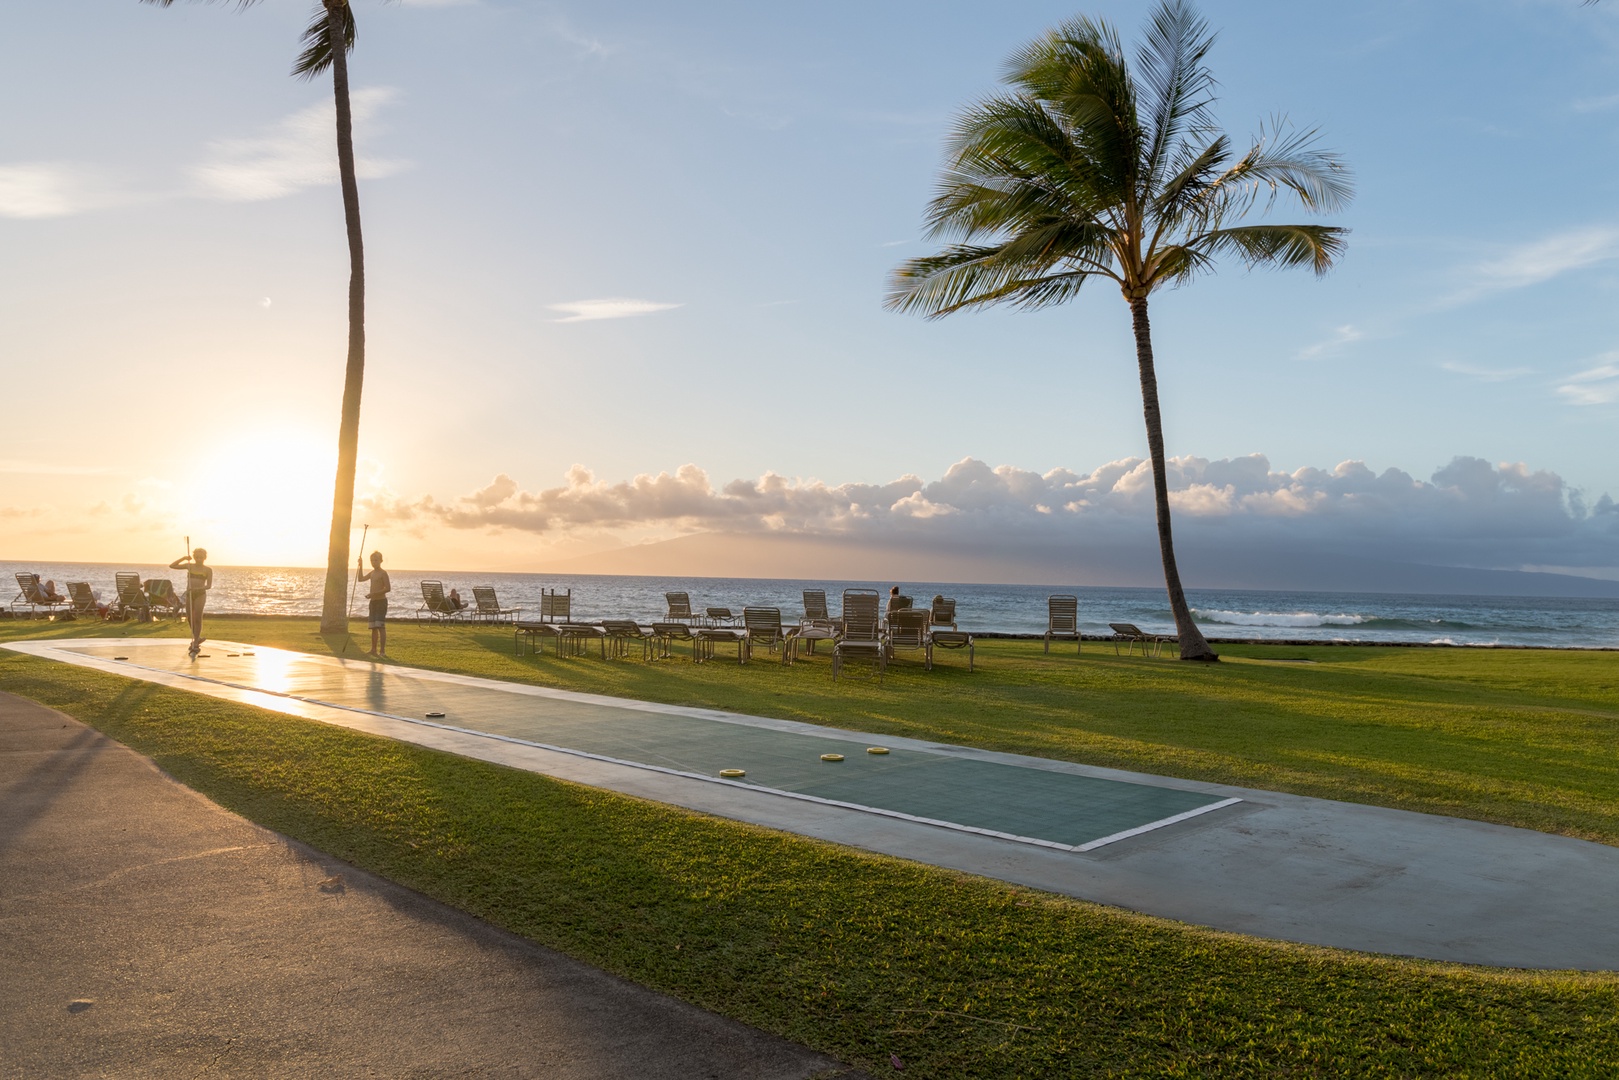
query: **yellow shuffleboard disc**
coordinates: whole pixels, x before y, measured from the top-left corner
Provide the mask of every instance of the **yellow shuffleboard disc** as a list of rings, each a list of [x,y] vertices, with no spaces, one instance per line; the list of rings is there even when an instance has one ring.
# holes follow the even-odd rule
[[[820,759],[824,762],[840,762],[844,760],[843,754],[829,753],[820,755]]]
[[[440,711],[430,711],[425,714],[425,718],[433,719],[444,718],[445,714]]]
[[[722,769],[719,773],[719,777],[731,779],[740,778],[745,776],[745,770],[739,769]]]
[[[890,753],[889,749],[885,747],[868,747],[866,751],[868,754],[877,755],[886,755]]]

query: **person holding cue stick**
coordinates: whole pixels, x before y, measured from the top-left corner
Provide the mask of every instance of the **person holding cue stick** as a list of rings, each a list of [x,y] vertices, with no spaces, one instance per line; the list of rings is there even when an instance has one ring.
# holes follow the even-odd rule
[[[195,660],[205,639],[202,633],[203,617],[207,594],[212,585],[213,575],[212,567],[206,566],[207,550],[199,547],[190,554],[177,559],[170,564],[170,569],[187,571],[186,606],[193,637],[188,653]]]
[[[368,622],[371,633],[371,649],[367,655],[379,658],[386,658],[386,619],[388,604],[387,594],[391,591],[391,579],[382,566],[383,557],[380,551],[373,551],[370,557],[372,568],[369,572],[365,570],[363,559],[358,562],[357,581],[369,581],[368,596],[369,603]]]

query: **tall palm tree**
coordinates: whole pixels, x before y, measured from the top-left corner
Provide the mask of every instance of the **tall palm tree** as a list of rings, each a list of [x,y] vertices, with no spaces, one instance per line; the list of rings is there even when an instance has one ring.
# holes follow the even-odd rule
[[[1317,225],[1239,224],[1263,192],[1267,210],[1286,191],[1311,211],[1332,212],[1346,203],[1353,192],[1346,168],[1335,155],[1315,148],[1314,131],[1290,135],[1277,123],[1239,158],[1212,118],[1215,82],[1204,61],[1215,37],[1187,0],[1163,0],[1149,18],[1132,66],[1113,27],[1084,17],[1064,23],[1009,58],[1004,79],[1009,90],[966,109],[954,127],[939,187],[927,210],[928,237],[953,241],[936,254],[909,260],[893,272],[886,307],[933,317],[1003,303],[1031,310],[1066,302],[1093,276],[1118,285],[1131,311],[1150,456],[1162,563],[1183,659],[1219,659],[1191,619],[1174,556],[1162,429],[1147,300],[1160,286],[1184,284],[1226,254],[1252,265],[1305,266],[1324,274],[1343,249],[1346,229]]]
[[[364,301],[365,297],[364,260],[353,139],[347,56],[354,46],[356,26],[349,0],[319,0],[302,38],[304,49],[293,64],[293,76],[310,80],[330,69],[332,73],[336,115],[336,143],[351,272],[348,295],[349,336],[338,445],[338,462],[334,490],[321,623],[322,633],[347,633],[348,565],[361,400],[365,361]],[[163,7],[171,6],[175,0],[141,0]],[[239,8],[250,7],[259,0],[233,0]]]

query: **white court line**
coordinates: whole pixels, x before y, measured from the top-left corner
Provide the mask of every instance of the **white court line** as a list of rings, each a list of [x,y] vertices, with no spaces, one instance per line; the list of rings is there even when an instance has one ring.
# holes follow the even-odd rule
[[[11,642],[2,648],[180,689],[177,679],[429,728],[755,792],[1057,850],[1083,853],[1242,802],[1240,798],[1231,797],[1081,844],[1073,845],[910,814],[899,811],[753,784],[584,751],[573,748],[373,710],[205,676],[92,656],[54,640]],[[443,681],[515,693],[706,719],[746,724],[747,719],[704,710],[542,688],[410,668],[389,667],[388,674],[434,677]],[[267,647],[213,640],[213,648],[276,652],[318,664],[334,660],[346,669],[348,661]],[[80,645],[123,647],[173,644],[165,639],[69,639]],[[789,722],[813,737],[836,738],[829,729]],[[933,748],[916,747],[915,752],[945,756]],[[331,723],[318,717],[293,712],[300,718]],[[879,740],[879,736],[868,736],[849,741]],[[129,669],[157,676],[130,675]],[[283,712],[272,704],[264,702],[264,707]],[[199,688],[197,692],[224,699]]]

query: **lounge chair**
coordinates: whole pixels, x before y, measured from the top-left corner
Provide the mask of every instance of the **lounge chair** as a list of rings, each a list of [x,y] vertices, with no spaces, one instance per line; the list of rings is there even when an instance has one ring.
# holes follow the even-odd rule
[[[692,609],[688,592],[667,592],[665,595],[668,608],[665,620],[667,622],[691,623],[697,618]]]
[[[968,669],[970,673],[974,670],[974,646],[973,639],[970,633],[957,630],[933,630],[931,635],[934,648],[955,650],[966,649],[968,657]]]
[[[423,601],[416,611],[418,622],[424,617],[434,622],[459,620],[466,612],[465,606],[457,606],[447,597],[442,581],[423,580],[420,584]]]
[[[783,647],[787,640],[787,634],[783,627],[780,608],[750,607],[744,609],[743,617],[750,653],[755,645],[764,645],[772,654],[781,648],[783,664],[791,663],[791,650]]]
[[[605,639],[606,654],[614,658],[622,658],[627,657],[631,641],[641,646],[642,660],[651,659],[653,654],[653,635],[633,620],[603,620],[602,627]]]
[[[880,616],[880,597],[875,589],[848,589],[843,592],[842,629],[834,644],[833,653],[833,681],[837,680],[844,662],[851,658],[864,658],[872,661],[879,682],[886,664],[887,650],[882,631]]]
[[[724,607],[707,607],[705,611],[705,619],[708,626],[735,626],[736,616],[731,609]]]
[[[913,607],[913,600],[910,596],[896,595],[890,595],[888,601],[885,615],[890,616],[897,611],[909,609]]]
[[[1141,647],[1143,657],[1147,655],[1149,645],[1153,647],[1153,656],[1160,656],[1164,643],[1176,640],[1173,636],[1158,635],[1145,632],[1133,624],[1119,623],[1110,623],[1110,628],[1114,633],[1115,652],[1118,656],[1120,643],[1125,645],[1125,655],[1129,655],[1138,643]]]
[[[169,614],[179,617],[185,613],[185,601],[169,579],[155,578],[145,581],[144,587],[152,609],[165,609]]]
[[[102,609],[88,582],[69,582],[67,586],[70,600],[75,616],[93,618],[102,618]]]
[[[140,574],[132,572],[116,572],[115,583],[117,596],[115,610],[119,618],[128,618],[133,614],[136,619],[143,622],[150,620],[150,600],[142,584]]]
[[[1051,643],[1054,639],[1063,640],[1070,639],[1076,641],[1076,651],[1082,652],[1082,642],[1078,625],[1077,610],[1078,600],[1077,596],[1066,594],[1048,596],[1048,628],[1044,635],[1044,651],[1049,654]]]
[[[935,627],[947,626],[952,630],[956,630],[956,620],[955,611],[957,601],[953,598],[948,598],[937,594],[933,599],[930,606],[930,622]]]
[[[51,598],[45,594],[38,575],[34,573],[19,572],[14,575],[21,590],[11,604],[11,609],[15,614],[26,610],[31,617],[42,609],[49,618],[55,618],[58,613],[72,613],[72,601],[66,597]]]
[[[571,618],[571,589],[564,593],[542,588],[540,618],[536,621],[517,621],[514,625],[514,651],[520,655],[522,644],[526,638],[532,654],[538,655],[543,652],[543,639],[549,637],[557,640],[560,655],[560,625],[569,622]]]
[[[470,614],[472,618],[485,620],[496,623],[508,621],[514,621],[520,610],[519,608],[504,608],[500,605],[494,588],[489,586],[474,586],[473,591],[475,604]]]
[[[926,670],[931,670],[933,644],[930,625],[930,612],[925,609],[910,608],[898,610],[891,613],[888,620],[888,653],[891,658],[900,650],[922,651]]]
[[[582,657],[588,655],[588,645],[593,642],[598,644],[601,658],[606,660],[606,634],[602,627],[591,624],[569,622],[556,624],[557,651],[559,656]]]
[[[736,645],[739,664],[746,664],[751,657],[750,642],[746,631],[732,627],[707,626],[698,628],[693,632],[694,644],[694,660],[700,663],[714,658],[716,647],[720,644],[732,644]]]
[[[797,629],[789,632],[793,642],[793,652],[796,657],[799,646],[807,641],[809,654],[813,655],[819,641],[835,639],[840,624],[829,615],[825,590],[803,590],[804,614]]]
[[[684,622],[654,622],[651,628],[654,647],[654,659],[673,659],[673,642],[679,640],[693,643],[693,658],[696,659],[696,645],[692,625]]]

